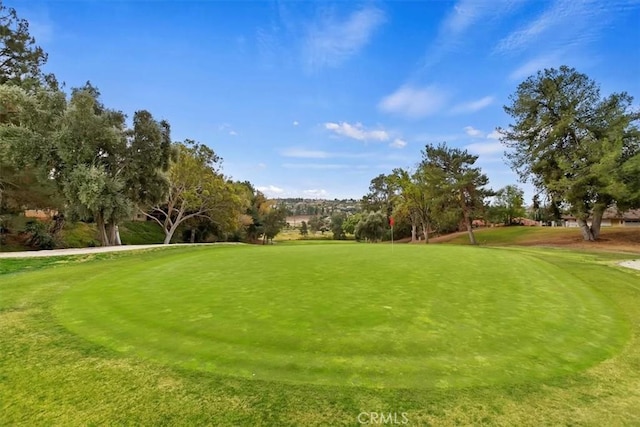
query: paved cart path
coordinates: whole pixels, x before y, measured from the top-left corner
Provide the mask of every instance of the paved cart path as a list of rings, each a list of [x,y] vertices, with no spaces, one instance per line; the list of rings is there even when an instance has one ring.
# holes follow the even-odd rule
[[[21,258],[42,257],[59,256],[78,255],[100,253],[125,251],[156,248],[165,248],[181,246],[206,245],[211,245],[214,243],[207,243],[199,244],[176,244],[166,245],[162,244],[142,245],[129,245],[102,247],[75,248],[65,249],[44,250],[13,252],[0,252],[0,258]]]

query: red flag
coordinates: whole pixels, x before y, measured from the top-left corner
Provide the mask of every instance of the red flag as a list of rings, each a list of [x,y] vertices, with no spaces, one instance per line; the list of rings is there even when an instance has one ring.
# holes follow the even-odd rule
[[[389,219],[389,223],[391,227],[393,227],[395,223],[394,218],[391,216]]]

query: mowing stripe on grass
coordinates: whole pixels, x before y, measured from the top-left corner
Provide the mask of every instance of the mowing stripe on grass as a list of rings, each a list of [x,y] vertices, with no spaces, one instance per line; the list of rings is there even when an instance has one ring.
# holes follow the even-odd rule
[[[68,280],[54,311],[65,327],[92,342],[121,353],[191,370],[252,379],[298,383],[375,387],[450,388],[518,383],[565,375],[582,370],[617,353],[628,335],[628,329],[612,302],[578,278],[537,257],[513,251],[447,246],[424,247],[396,246],[392,257],[389,246],[347,244],[267,247],[219,247],[155,253],[112,260],[90,278],[81,268],[53,271]]]

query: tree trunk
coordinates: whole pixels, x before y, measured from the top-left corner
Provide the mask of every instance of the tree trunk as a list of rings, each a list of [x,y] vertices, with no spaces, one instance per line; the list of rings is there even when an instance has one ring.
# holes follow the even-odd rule
[[[170,244],[172,237],[177,227],[174,225],[168,230],[165,229],[165,238],[163,242],[163,244],[167,245]]]
[[[422,225],[422,232],[425,239],[425,244],[428,244],[429,242],[429,233],[428,228],[429,230],[429,224],[424,222],[420,225]]]
[[[602,219],[604,212],[604,210],[598,209],[594,209],[593,214],[593,218],[591,228],[591,232],[594,240],[597,240],[599,237],[601,229],[601,225]]]
[[[594,241],[595,239],[594,235],[593,234],[592,229],[587,223],[585,219],[577,219],[584,241]]]
[[[470,242],[473,245],[477,245],[477,241],[476,240],[473,231],[472,223],[468,212],[465,209],[464,214],[464,222],[469,236]]]
[[[110,246],[110,244],[106,228],[103,217],[99,214],[96,218],[96,224],[99,236],[99,239],[101,243],[101,246]]]
[[[169,229],[165,229],[165,238],[163,244],[167,244],[166,245],[170,244],[172,237],[174,234],[180,223],[176,222],[172,224],[172,225]]]
[[[417,237],[416,236],[417,227],[415,223],[412,223],[411,234],[411,241],[412,243],[416,241]]]
[[[194,228],[191,228],[190,233],[190,243],[193,244],[195,243],[196,233]]]
[[[106,227],[107,235],[109,239],[109,245],[114,246],[120,246],[121,244],[121,240],[120,238],[118,226],[113,224],[108,224]]]
[[[65,219],[63,214],[58,214],[54,216],[54,221],[49,231],[53,236],[55,236],[61,231],[64,226]],[[0,206],[1,204],[1,198],[0,200]]]

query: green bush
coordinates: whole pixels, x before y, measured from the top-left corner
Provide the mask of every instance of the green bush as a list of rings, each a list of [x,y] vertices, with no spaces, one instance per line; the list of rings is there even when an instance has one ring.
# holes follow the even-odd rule
[[[35,220],[27,221],[23,232],[28,235],[26,243],[29,246],[40,249],[53,249],[56,245],[55,237],[49,232],[49,228],[47,224],[43,222]]]

